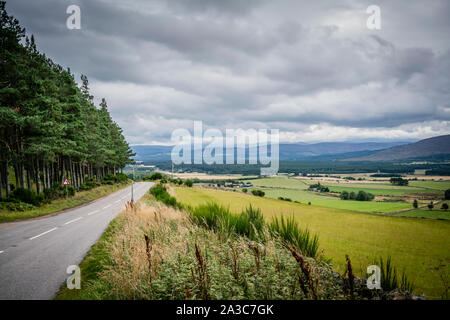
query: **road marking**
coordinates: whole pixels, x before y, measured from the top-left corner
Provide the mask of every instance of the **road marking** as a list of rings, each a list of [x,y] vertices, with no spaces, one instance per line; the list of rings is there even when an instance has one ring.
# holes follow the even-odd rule
[[[121,199],[118,200],[113,203],[117,203],[121,201]]]
[[[99,210],[95,210],[95,211],[89,213],[88,216],[92,215],[98,212],[99,212]]]
[[[79,220],[83,218],[81,217],[74,219],[69,221],[63,224],[66,225],[67,225],[71,223]]]
[[[53,228],[40,234],[29,239],[30,240],[36,239],[37,238],[48,233],[53,231],[57,229],[57,227],[56,227],[54,228]]]
[[[104,207],[102,208],[105,209],[106,209],[110,207],[112,205],[108,205]]]
[[[0,251],[0,254],[4,252],[5,251]]]

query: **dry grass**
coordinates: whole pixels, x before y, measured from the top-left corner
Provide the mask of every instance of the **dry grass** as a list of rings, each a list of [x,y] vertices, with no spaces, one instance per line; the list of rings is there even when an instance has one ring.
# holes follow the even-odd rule
[[[82,282],[82,289],[75,294],[64,289],[58,296],[59,299],[317,299],[346,299],[344,291],[335,278],[329,265],[304,257],[306,265],[314,271],[307,277],[291,253],[278,239],[272,238],[268,232],[264,244],[251,241],[244,237],[217,232],[198,226],[190,221],[189,215],[185,212],[164,206],[154,201],[151,206],[139,202],[135,207],[129,206],[115,219],[106,233],[106,237],[102,238],[81,266],[82,274],[86,274],[89,270],[95,270]],[[307,288],[301,287],[300,283],[305,283]]]

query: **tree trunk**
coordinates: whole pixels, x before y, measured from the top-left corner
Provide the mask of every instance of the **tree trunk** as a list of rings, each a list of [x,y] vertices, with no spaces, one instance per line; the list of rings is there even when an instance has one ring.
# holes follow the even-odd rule
[[[10,161],[6,160],[5,169],[6,167],[5,173],[5,177],[6,193],[6,197],[9,197],[10,195],[10,191],[9,174],[9,162]]]
[[[32,186],[31,171],[29,167],[28,167],[26,171],[27,185],[27,186],[30,191],[34,191],[32,190]]]
[[[36,190],[39,195],[41,192],[41,186],[40,173],[39,162],[39,158],[36,158],[36,168],[35,172]]]

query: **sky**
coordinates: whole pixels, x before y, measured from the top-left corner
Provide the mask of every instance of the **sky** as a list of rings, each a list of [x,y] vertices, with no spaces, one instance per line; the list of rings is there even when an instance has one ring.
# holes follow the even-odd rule
[[[123,129],[129,144],[171,144],[171,133],[177,129],[186,129],[192,132],[194,121],[202,121],[204,129],[280,129],[280,142],[369,141],[399,141],[416,140],[450,133],[450,0],[369,0],[327,0],[309,1],[287,0],[88,0],[11,0],[6,2],[8,12],[18,18],[29,34],[34,34],[39,50],[75,74],[78,84],[81,73],[87,75],[97,106],[103,96],[107,101],[112,117]],[[67,29],[67,6],[77,4],[81,11],[81,29]],[[365,23],[370,15],[365,11],[370,4],[380,7],[381,30],[370,30]]]

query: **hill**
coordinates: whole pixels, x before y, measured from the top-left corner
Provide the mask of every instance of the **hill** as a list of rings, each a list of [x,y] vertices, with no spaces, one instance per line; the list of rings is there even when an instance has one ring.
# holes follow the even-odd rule
[[[397,146],[375,152],[370,155],[362,157],[345,159],[348,161],[384,161],[395,160],[418,159],[422,159],[432,157],[439,155],[450,155],[450,135],[443,135],[422,140],[409,144]]]
[[[332,159],[340,159],[345,158],[367,156],[373,152],[395,146],[407,144],[407,142],[366,142],[362,143],[348,142],[326,142],[322,143],[308,144],[302,143],[280,144],[279,149],[280,160],[296,160],[315,159],[322,156],[325,160]],[[137,145],[132,147],[132,151],[136,153],[136,160],[149,161],[170,161],[171,153],[173,146],[149,145]]]

